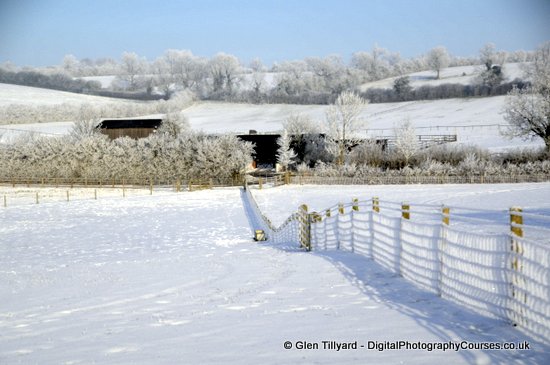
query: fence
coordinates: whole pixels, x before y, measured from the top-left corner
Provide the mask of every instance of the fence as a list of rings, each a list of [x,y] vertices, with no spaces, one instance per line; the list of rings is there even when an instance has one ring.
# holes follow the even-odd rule
[[[527,174],[505,175],[467,175],[455,176],[447,175],[433,176],[425,175],[395,176],[383,175],[376,175],[357,177],[338,176],[334,177],[308,176],[292,176],[290,180],[291,184],[337,185],[386,185],[409,184],[461,184],[478,183],[482,184],[499,183],[516,183],[539,182],[545,182],[550,181],[550,175],[546,174]]]
[[[263,177],[239,177],[232,179],[201,179],[177,180],[168,181],[156,179],[104,179],[78,178],[46,178],[42,177],[28,178],[0,178],[0,206],[6,207],[15,205],[38,204],[52,202],[96,199],[106,197],[122,197],[144,195],[153,195],[153,192],[172,192],[192,191],[222,187],[228,187],[248,185],[255,186],[261,189],[265,186],[277,186],[288,183],[288,176],[265,176]]]
[[[283,175],[265,176],[254,177],[250,176],[239,176],[227,179],[160,179],[153,177],[144,179],[94,178],[22,177],[14,176],[4,177],[0,176],[0,185],[25,186],[46,186],[65,187],[70,186],[99,187],[134,186],[139,187],[148,186],[173,186],[178,191],[186,187],[190,190],[196,190],[193,188],[207,188],[218,187],[241,186],[246,183],[250,185],[257,185],[261,188],[265,184],[276,186],[288,184],[347,185],[385,185],[408,184],[457,184],[480,183],[511,183],[544,182],[550,181],[550,175],[546,174],[483,175],[470,175],[452,176],[448,175],[432,176],[427,175],[393,176],[385,174],[356,177],[339,176],[333,177],[328,177],[304,175],[292,175],[288,173]]]
[[[309,250],[342,250],[364,255],[422,288],[487,316],[507,320],[535,338],[550,343],[550,217],[527,213],[518,208],[513,208],[509,211],[497,211],[423,204],[406,204],[380,200],[376,198],[366,201],[354,200],[346,204],[339,204],[320,212],[307,212],[307,206],[302,206],[280,227],[274,228],[255,203],[252,194],[248,190],[247,195],[260,222],[268,222],[265,226],[268,237],[274,242],[294,242]]]

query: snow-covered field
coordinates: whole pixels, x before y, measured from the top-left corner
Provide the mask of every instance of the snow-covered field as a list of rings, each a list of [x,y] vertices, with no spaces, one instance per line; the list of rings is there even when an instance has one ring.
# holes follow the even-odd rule
[[[82,94],[25,86],[0,83],[0,106],[7,106],[11,104],[40,106],[38,105],[60,105],[65,103],[72,104],[82,104],[86,103],[103,105],[106,104],[111,104],[115,102],[129,102],[126,100],[116,99],[105,97]]]
[[[368,105],[361,114],[362,121],[361,134],[368,136],[391,136],[399,123],[408,120],[417,128],[417,134],[428,135],[457,134],[459,144],[480,146],[496,152],[511,148],[540,147],[544,143],[537,141],[525,141],[517,138],[511,139],[505,138],[501,134],[507,124],[502,115],[506,97],[502,96],[495,97],[373,104]],[[294,114],[303,114],[322,124],[325,120],[325,113],[327,106],[313,105],[266,104],[262,105],[212,102],[199,102],[183,111],[193,129],[210,133],[246,133],[250,130],[261,132],[279,132],[285,119]],[[63,92],[52,90],[5,84],[0,84],[0,107],[12,104],[35,105],[49,105],[67,103],[83,103],[102,104],[116,102],[128,102],[116,99]],[[441,71],[441,80],[433,80],[433,71],[414,73],[410,75],[413,86],[432,85],[449,82],[458,83],[472,83],[481,66],[449,67]],[[36,132],[58,134],[68,132],[72,123],[39,123],[26,126],[20,124],[12,125],[2,125],[0,129],[0,140],[8,140],[28,129]],[[504,66],[504,71],[508,81],[523,76],[523,64],[510,63]],[[392,87],[394,78],[367,84],[363,87]],[[112,81],[112,76],[88,78],[105,82]],[[274,74],[266,74],[266,79],[273,84]]]
[[[376,104],[369,104],[360,116],[364,120],[362,133],[366,136],[390,136],[394,134],[394,128],[407,119],[417,128],[417,134],[427,135],[456,134],[460,144],[481,146],[495,152],[511,148],[540,147],[544,143],[537,141],[527,141],[517,138],[510,139],[501,135],[507,124],[502,115],[505,100],[504,96],[484,98],[456,99]],[[272,104],[262,105],[209,102],[195,104],[184,111],[193,129],[210,133],[247,133],[251,128],[260,132],[277,132],[281,130],[284,120],[293,114],[304,114],[321,123],[325,120],[326,106],[314,105],[302,105]],[[72,124],[68,122],[58,123],[17,124],[0,126],[0,133],[5,140],[16,136],[26,130],[49,134],[57,134],[68,133]]]
[[[0,364],[174,364],[178,363],[201,364],[286,364],[290,363],[343,364],[387,363],[400,364],[491,364],[495,363],[544,364],[550,362],[550,348],[532,341],[508,324],[482,317],[416,288],[363,257],[343,252],[311,253],[300,252],[293,247],[254,243],[239,189],[230,188],[188,193],[161,193],[150,196],[112,197],[90,200],[9,206],[0,210]],[[549,208],[550,184],[522,184],[517,185],[448,186],[336,187],[295,186],[254,191],[254,196],[270,217],[283,219],[303,202],[322,209],[341,199],[368,198],[375,194],[386,199],[480,205],[499,209],[510,205]],[[487,342],[530,341],[531,351],[447,350],[376,350],[374,341],[447,342],[452,341]],[[324,350],[322,341],[357,342],[358,350]],[[320,346],[315,350],[296,349],[304,342]],[[291,349],[285,349],[285,341],[290,341]]]
[[[469,84],[475,84],[477,76],[485,69],[485,65],[476,65],[474,66],[465,66],[451,67],[441,70],[439,79],[435,79],[436,75],[436,71],[424,71],[412,73],[408,75],[410,79],[410,85],[414,88],[422,86],[436,86],[447,83],[468,85]],[[525,74],[524,70],[526,63],[505,63],[502,69],[504,76],[504,82],[510,82],[517,78],[524,78]],[[389,78],[364,84],[359,88],[363,91],[372,88],[378,88],[389,89],[393,88],[393,84],[397,77]]]
[[[543,142],[533,141],[525,141],[519,138],[509,139],[501,135],[501,131],[506,129],[507,122],[503,119],[502,112],[506,96],[483,98],[455,99],[376,104],[367,105],[361,114],[363,122],[362,134],[370,136],[393,136],[395,127],[408,119],[417,129],[416,133],[424,135],[456,134],[460,144],[475,145],[497,151],[509,148],[543,146]],[[284,120],[293,114],[309,115],[313,120],[324,123],[327,106],[313,105],[258,105],[227,103],[198,103],[183,112],[194,129],[212,133],[228,132],[245,133],[252,129],[262,132],[281,131]]]
[[[525,211],[539,214],[550,215],[550,183],[525,183],[523,184],[471,184],[449,185],[406,185],[402,186],[386,185],[351,186],[291,185],[277,188],[254,191],[254,196],[262,211],[269,212],[268,216],[276,226],[282,223],[288,216],[288,207],[292,207],[295,211],[301,204],[308,204],[310,211],[320,211],[340,203],[350,203],[354,197],[360,200],[369,200],[376,196],[381,200],[396,202],[406,202],[412,205],[417,204],[443,204],[447,206],[483,210],[501,211],[506,219],[506,211],[512,207],[521,207]]]

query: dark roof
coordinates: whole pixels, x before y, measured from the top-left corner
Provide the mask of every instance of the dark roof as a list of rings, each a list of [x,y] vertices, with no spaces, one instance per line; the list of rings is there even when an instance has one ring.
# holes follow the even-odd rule
[[[104,120],[98,124],[97,128],[102,129],[117,129],[140,128],[151,128],[155,129],[159,127],[162,123],[162,119],[108,119]]]

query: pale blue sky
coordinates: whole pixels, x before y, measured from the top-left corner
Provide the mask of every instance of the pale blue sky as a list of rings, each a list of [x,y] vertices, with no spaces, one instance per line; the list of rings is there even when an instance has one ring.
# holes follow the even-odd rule
[[[187,49],[199,56],[211,57],[218,52],[232,53],[246,63],[257,56],[270,66],[274,61],[302,59],[306,57],[339,54],[347,61],[355,51],[370,51],[375,44],[407,57],[418,56],[439,45],[445,46],[450,53],[459,56],[476,56],[480,48],[487,42],[493,42],[499,50],[531,50],[550,38],[550,0],[310,0],[197,0],[191,1],[159,0],[0,0],[0,62],[10,61],[18,65],[42,66],[60,64],[65,54],[74,54],[78,59],[109,57],[119,59],[124,51],[132,51],[152,61],[168,49]]]

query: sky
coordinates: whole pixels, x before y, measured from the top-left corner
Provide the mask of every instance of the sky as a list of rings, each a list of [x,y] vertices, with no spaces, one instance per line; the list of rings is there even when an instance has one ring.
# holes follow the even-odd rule
[[[94,59],[107,57],[120,59],[123,52],[134,52],[151,61],[162,55],[167,49],[186,49],[198,56],[211,57],[220,51],[235,55],[245,64],[258,57],[267,65],[277,62],[338,54],[348,61],[354,52],[369,51],[376,45],[408,58],[418,56],[437,46],[444,46],[452,55],[465,57],[478,55],[480,47],[489,42],[494,43],[499,51],[532,50],[545,41],[550,40],[550,0],[303,0],[23,0],[0,0],[0,63],[9,61],[19,66],[44,66],[61,64],[64,55],[71,54],[79,59],[88,58]]]

